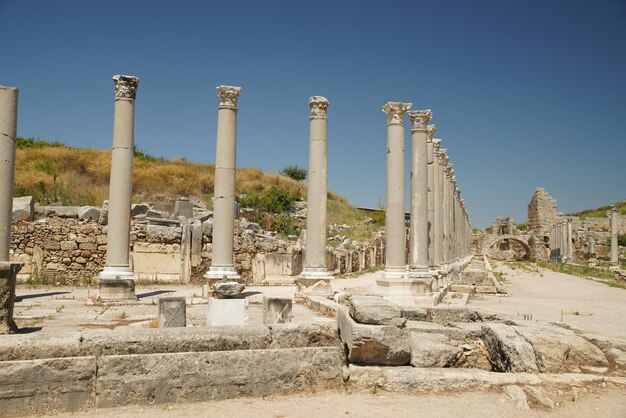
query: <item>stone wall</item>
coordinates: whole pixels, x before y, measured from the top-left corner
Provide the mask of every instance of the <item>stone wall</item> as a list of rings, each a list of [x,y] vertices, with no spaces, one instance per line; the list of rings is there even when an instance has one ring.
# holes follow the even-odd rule
[[[528,226],[530,232],[538,236],[544,236],[550,234],[551,226],[557,219],[557,201],[548,193],[544,189],[539,187],[534,193],[528,206]]]

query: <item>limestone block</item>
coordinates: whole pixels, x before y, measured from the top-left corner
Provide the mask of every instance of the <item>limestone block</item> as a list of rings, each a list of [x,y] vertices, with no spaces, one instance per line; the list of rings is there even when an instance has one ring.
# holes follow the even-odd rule
[[[182,266],[181,253],[179,252],[152,252],[133,251],[133,271],[138,274],[167,274],[180,275]]]
[[[25,196],[23,197],[14,197],[12,207],[12,221],[30,221],[34,220],[35,212],[35,202],[33,196]]]
[[[202,252],[203,233],[201,221],[197,220],[193,220],[190,227],[191,233],[191,266],[195,267],[199,266],[202,262],[201,252]]]
[[[438,334],[432,334],[413,332],[411,334],[411,365],[415,367],[452,367],[456,365],[463,353],[463,349],[457,346],[445,342],[445,338],[437,339]]]
[[[305,288],[302,292],[303,293],[308,296],[319,296],[329,298],[334,295],[334,291],[331,285],[325,281],[321,280],[316,282],[312,285]]]
[[[141,215],[145,215],[150,209],[149,205],[142,203],[138,203],[140,204],[132,204],[131,207],[131,216],[133,217]]]
[[[35,359],[66,357],[76,357],[80,356],[80,332],[63,332],[56,334],[49,334],[35,333],[0,336],[0,361],[28,360]]]
[[[42,212],[48,217],[52,216],[56,216],[62,218],[78,218],[78,212],[79,206],[64,206],[50,205],[48,206],[38,206],[38,211]]]
[[[142,354],[188,352],[248,350],[268,349],[272,340],[271,333],[267,326],[261,325],[248,325],[244,326],[201,327],[149,329],[144,328],[111,331],[107,330],[87,330],[82,332],[82,342],[80,348],[81,355],[90,355],[101,356],[123,354]]]
[[[49,415],[64,412],[75,412],[91,410],[95,405],[96,391],[96,357],[78,357],[74,358],[60,358],[0,362],[0,410],[3,416],[42,415]]]
[[[148,224],[146,227],[146,237],[147,241],[152,242],[174,243],[175,242],[180,243],[182,236],[182,228],[179,226],[169,226]]]
[[[201,223],[203,223],[209,219],[211,219],[213,216],[213,212],[209,211],[204,211],[194,216],[194,220],[198,220]]]
[[[281,324],[291,322],[292,318],[292,298],[280,298],[263,296],[263,320],[265,324]]]
[[[407,320],[418,321],[426,321],[427,319],[427,310],[422,308],[403,308],[402,315],[402,317],[406,318]]]
[[[272,341],[270,347],[274,349],[283,348],[314,347],[340,346],[337,327],[335,323],[324,324],[302,323],[297,324],[289,323],[287,324],[273,324],[269,326],[272,333]]]
[[[479,312],[474,310],[463,308],[435,307],[427,309],[428,315],[428,320],[432,322],[445,325],[446,324],[457,322],[481,322],[482,318]]]
[[[299,393],[305,390],[316,390],[335,389],[342,386],[342,356],[339,347],[317,347],[290,349],[181,353],[127,356],[106,356],[98,359],[98,408],[103,408],[134,404],[140,405],[179,402],[208,401],[242,397],[259,397],[282,394]]]
[[[208,315],[207,326],[241,325],[245,325],[248,320],[248,299],[209,299],[208,301]]]
[[[159,297],[159,328],[186,327],[186,297],[169,296]]]
[[[515,402],[516,408],[522,410],[526,410],[530,409],[527,401],[527,397],[524,391],[520,386],[514,385],[508,385],[504,387],[504,392]]]
[[[23,263],[7,262],[0,262],[0,334],[12,333],[17,331],[17,327],[13,319],[13,314],[15,299],[15,290],[17,274],[23,266]]]
[[[350,299],[349,303],[350,315],[356,322],[361,324],[382,325],[390,324],[391,320],[403,317],[401,307],[382,298],[377,296],[354,295]]]
[[[190,219],[193,217],[193,203],[186,199],[180,199],[175,201],[175,207],[174,211],[180,216],[184,216],[185,218]]]
[[[60,249],[65,251],[70,250],[74,250],[78,248],[78,244],[74,241],[62,241],[60,244]]]
[[[370,325],[358,324],[350,317],[348,308],[340,307],[337,311],[337,317],[341,341],[348,348],[348,358],[351,363],[366,365],[391,365],[396,366],[410,364],[410,334],[408,328],[402,328],[391,325]]]
[[[208,238],[212,237],[213,227],[213,219],[211,218],[207,220],[202,222],[202,227],[203,235],[207,236]]]
[[[482,328],[489,355],[489,359],[496,371],[509,372],[538,372],[536,357],[533,348],[528,341],[514,331],[516,330],[511,327],[503,324],[484,324]]]
[[[91,206],[83,206],[78,208],[77,213],[79,220],[88,221],[99,221],[101,211],[100,208]]]
[[[108,223],[108,211],[109,207],[108,200],[104,200],[102,208],[101,206],[101,211],[100,216],[98,220],[98,223],[102,225],[107,225]]]
[[[513,327],[517,333],[524,337],[532,346],[536,355],[537,365],[540,372],[553,373],[564,372],[572,368],[576,369],[582,366],[601,367],[608,367],[608,362],[601,350],[581,337],[566,329],[535,324],[525,324],[527,325]]]

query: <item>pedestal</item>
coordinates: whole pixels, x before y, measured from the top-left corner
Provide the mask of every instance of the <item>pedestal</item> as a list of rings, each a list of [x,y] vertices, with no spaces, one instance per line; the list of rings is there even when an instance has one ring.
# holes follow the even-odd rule
[[[0,334],[16,333],[18,329],[13,319],[13,315],[15,299],[15,291],[17,274],[23,266],[23,263],[12,262],[8,262],[0,262]]]
[[[134,273],[127,267],[105,267],[99,277],[99,288],[100,294],[99,299],[104,302],[132,302],[137,300],[135,293]]]

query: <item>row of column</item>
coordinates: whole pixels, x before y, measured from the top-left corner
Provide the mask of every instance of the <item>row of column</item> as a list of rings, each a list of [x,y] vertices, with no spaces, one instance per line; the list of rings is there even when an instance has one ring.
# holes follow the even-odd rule
[[[560,259],[564,261],[571,261],[573,258],[572,233],[572,219],[566,219],[560,220],[553,224],[551,228],[550,245],[550,259]]]
[[[441,147],[441,140],[433,138],[436,128],[428,123],[432,117],[432,111],[428,110],[409,111],[412,103],[390,102],[383,106],[383,112],[387,113],[387,168],[386,221],[386,249],[385,280],[403,280],[408,278],[417,281],[424,279],[427,283],[432,278],[433,272],[470,255],[469,241],[470,225],[468,214],[454,175],[454,170],[448,159],[447,150]],[[411,122],[411,162],[409,247],[408,268],[405,256],[406,248],[404,169],[404,127],[403,120],[406,112]]]
[[[614,268],[619,266],[618,240],[618,215],[617,206],[612,206],[610,214],[610,261],[609,266]]]

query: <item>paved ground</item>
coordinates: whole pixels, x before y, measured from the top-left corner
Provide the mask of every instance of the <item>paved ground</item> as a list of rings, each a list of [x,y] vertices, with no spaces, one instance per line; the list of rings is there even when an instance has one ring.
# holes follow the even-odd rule
[[[587,331],[608,336],[626,338],[626,289],[609,287],[608,285],[583,278],[541,269],[533,271],[518,269],[512,270],[503,263],[498,263],[495,271],[505,272],[508,297],[486,296],[470,299],[470,306],[477,308],[519,316],[530,314],[533,320],[541,320],[551,322],[564,322]]]
[[[626,414],[626,395],[616,390],[605,389],[598,393],[587,393],[580,396],[576,402],[569,401],[553,410],[538,409],[526,410],[518,410],[513,401],[501,391],[481,392],[467,392],[448,394],[411,394],[389,393],[370,394],[364,393],[351,394],[343,393],[332,393],[306,394],[255,399],[233,399],[224,401],[138,407],[128,407],[109,409],[92,414],[60,415],[64,417],[83,416],[106,417],[125,417],[132,418],[161,416],[166,417],[272,417],[276,418],[299,417],[418,417],[423,416],[448,418],[452,416],[491,418],[508,417],[582,417],[623,418]]]

